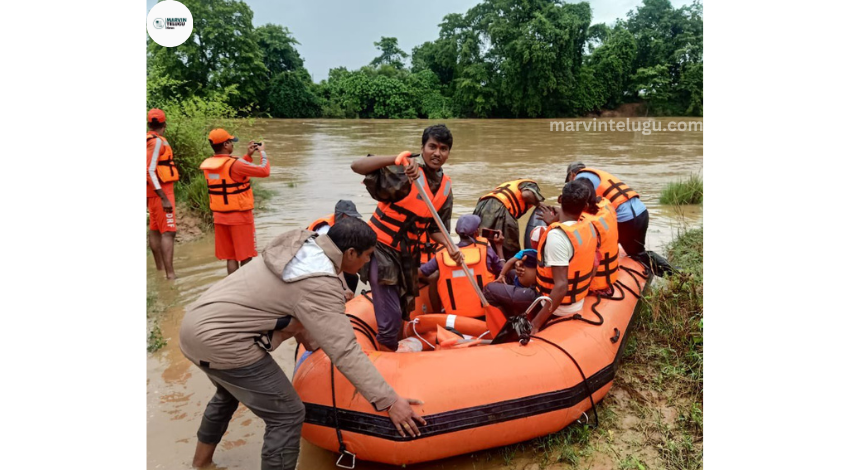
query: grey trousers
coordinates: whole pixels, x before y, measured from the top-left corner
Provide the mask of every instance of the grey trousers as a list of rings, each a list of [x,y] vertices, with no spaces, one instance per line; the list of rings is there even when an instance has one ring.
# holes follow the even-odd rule
[[[206,407],[197,435],[200,442],[208,444],[216,444],[220,442],[239,403],[243,404],[257,416],[263,420],[266,426],[262,451],[262,470],[295,470],[300,448],[301,427],[305,417],[305,408],[289,380],[269,354],[264,358],[249,366],[235,369],[221,370],[201,368],[207,375],[216,387],[216,392]]]

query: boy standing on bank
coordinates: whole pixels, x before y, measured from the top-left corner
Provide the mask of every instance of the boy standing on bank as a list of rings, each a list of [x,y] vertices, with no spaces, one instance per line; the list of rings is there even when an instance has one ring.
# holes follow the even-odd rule
[[[421,233],[427,232],[433,241],[451,247],[433,218],[423,198],[427,197],[433,204],[446,229],[450,230],[453,201],[450,178],[441,169],[447,160],[453,144],[452,134],[444,124],[427,127],[422,134],[421,156],[424,164],[419,164],[416,158],[410,158],[407,166],[396,165],[397,156],[369,156],[356,161],[350,166],[354,172],[365,176],[364,183],[372,198],[379,202],[368,223],[377,234],[378,242],[372,259],[360,276],[368,277],[372,292],[378,331],[377,340],[383,350],[397,351],[402,322],[413,309],[414,300],[418,293],[418,270],[420,263],[419,242]],[[459,263],[462,259],[460,251],[449,248],[452,259]],[[420,195],[412,181],[419,179],[426,194]]]
[[[210,207],[213,212],[215,235],[215,254],[218,259],[226,260],[228,276],[253,258],[257,256],[256,235],[253,212],[254,198],[249,177],[268,177],[270,173],[270,164],[266,154],[264,143],[249,142],[247,154],[241,158],[231,155],[234,148],[233,143],[239,140],[221,128],[210,131],[208,139],[216,155],[203,161],[200,168],[204,171],[210,199]],[[261,164],[253,164],[252,154],[257,151],[262,154]]]

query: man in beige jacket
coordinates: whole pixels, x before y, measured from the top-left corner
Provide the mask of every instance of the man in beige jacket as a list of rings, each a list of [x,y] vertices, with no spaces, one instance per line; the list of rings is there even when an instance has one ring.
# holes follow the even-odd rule
[[[386,410],[400,435],[420,436],[416,421],[425,426],[425,421],[411,409],[410,404],[419,401],[398,397],[358,346],[345,311],[342,282],[338,276],[339,272],[356,273],[369,260],[376,243],[376,235],[366,223],[359,219],[347,218],[336,223],[325,236],[306,230],[295,230],[282,234],[267,245],[261,256],[262,262],[249,263],[213,286],[188,308],[180,330],[180,347],[185,356],[204,371],[216,387],[216,393],[208,404],[200,425],[193,467],[203,467],[212,464],[212,455],[240,401],[266,423],[261,470],[294,469],[298,459],[301,429],[306,409],[288,379],[269,353],[292,335],[310,348],[321,347],[341,372],[378,411]]]

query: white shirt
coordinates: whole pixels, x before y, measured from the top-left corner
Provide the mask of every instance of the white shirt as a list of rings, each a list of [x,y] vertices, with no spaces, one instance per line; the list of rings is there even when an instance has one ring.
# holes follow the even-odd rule
[[[568,267],[570,261],[574,254],[574,249],[566,233],[561,228],[557,228],[550,231],[548,235],[544,251],[545,264],[550,267],[557,266]],[[583,307],[584,299],[572,304],[562,304],[552,313],[556,316],[565,316],[580,312]],[[568,221],[563,224],[568,226],[576,224],[578,221]]]
[[[326,224],[318,228],[318,229],[314,231],[320,235],[327,234],[331,227],[330,225]]]
[[[566,233],[561,228],[555,228],[548,233],[544,254],[546,266],[568,266],[571,259],[574,253],[573,247]],[[575,225],[578,221],[566,221],[563,225]]]

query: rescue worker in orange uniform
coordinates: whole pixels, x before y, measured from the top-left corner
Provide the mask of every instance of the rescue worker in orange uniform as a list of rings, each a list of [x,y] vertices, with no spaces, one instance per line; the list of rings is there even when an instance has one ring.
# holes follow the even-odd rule
[[[597,251],[598,268],[590,285],[590,292],[605,295],[613,295],[613,284],[618,280],[619,269],[619,247],[616,214],[611,203],[605,198],[597,196],[590,180],[584,178],[580,178],[573,181],[586,185],[591,194],[585,211],[579,221],[587,221],[593,224],[599,236]]]
[[[309,225],[307,229],[320,234],[326,234],[335,223],[347,217],[362,219],[362,215],[357,211],[356,206],[351,200],[339,200],[335,207],[334,213],[316,220]],[[346,286],[345,297],[346,301],[351,300],[356,294],[359,278],[358,274],[343,273]]]
[[[172,150],[166,139],[162,135],[166,128],[166,120],[165,113],[160,109],[152,109],[148,112],[147,155],[147,206],[149,214],[149,245],[154,257],[157,270],[165,270],[167,280],[172,280],[176,278],[173,266],[173,252],[176,227],[174,208],[175,202],[173,184],[180,178],[173,159]]]
[[[351,167],[354,172],[365,176],[364,183],[372,198],[379,202],[369,222],[378,237],[378,243],[371,261],[360,273],[361,278],[368,278],[372,293],[378,331],[377,340],[381,349],[396,351],[403,319],[408,319],[418,293],[418,269],[420,262],[420,237],[422,232],[427,232],[433,241],[448,246],[423,199],[427,197],[433,203],[446,229],[450,231],[453,202],[450,177],[444,174],[442,167],[447,160],[453,143],[452,134],[444,124],[427,127],[422,134],[421,157],[425,164],[419,164],[416,158],[409,158],[409,165],[395,165],[396,156],[367,156],[352,163]],[[450,256],[458,262],[463,258],[460,250],[451,250]],[[420,180],[425,194],[420,194],[411,181]]]
[[[503,247],[506,258],[514,256],[520,249],[519,225],[518,221],[529,209],[539,207],[544,198],[537,183],[529,179],[519,179],[498,185],[494,190],[480,198],[473,212],[481,218],[481,227],[501,231],[503,238]]]
[[[478,297],[462,269],[448,254],[444,247],[437,252],[437,256],[421,266],[419,270],[420,277],[428,278],[435,272],[440,273],[436,284],[439,303],[446,313],[470,317],[484,316],[485,312]],[[482,290],[499,275],[504,264],[502,256],[501,238],[495,238],[494,243],[495,249],[489,245],[487,238],[479,237],[480,218],[475,215],[466,214],[459,218],[455,231],[461,238],[457,246],[463,254],[467,266],[473,274]],[[435,300],[432,296],[431,303],[435,307]]]
[[[210,199],[210,207],[213,212],[215,235],[215,252],[217,259],[227,260],[227,273],[231,274],[238,269],[240,265],[244,265],[257,255],[256,244],[256,234],[253,215],[254,201],[250,177],[268,177],[270,173],[270,163],[265,151],[265,143],[257,144],[253,141],[249,142],[247,154],[240,158],[232,155],[234,144],[238,139],[219,127],[209,133],[208,139],[216,155],[203,161],[200,168],[204,171]],[[252,156],[258,150],[262,157],[260,164],[254,164]]]
[[[549,226],[542,236],[538,248],[537,281],[539,292],[551,298],[552,303],[540,311],[532,321],[532,334],[536,334],[542,326],[553,314],[557,316],[570,316],[581,311],[586,296],[595,273],[597,235],[591,223],[579,221],[588,201],[591,191],[583,184],[572,182],[565,185],[559,198],[561,211],[548,210],[542,215]]]

